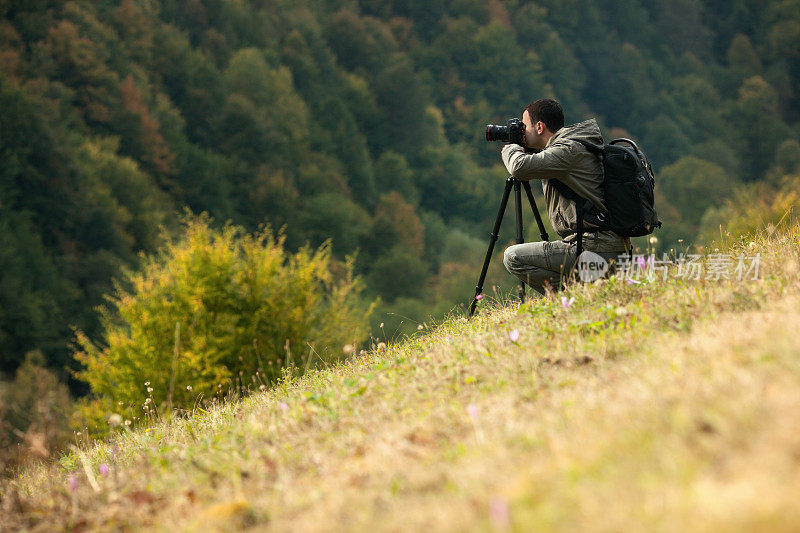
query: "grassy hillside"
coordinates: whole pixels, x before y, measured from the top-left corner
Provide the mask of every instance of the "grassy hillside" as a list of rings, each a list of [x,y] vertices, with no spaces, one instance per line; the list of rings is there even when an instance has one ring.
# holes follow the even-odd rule
[[[800,401],[800,283],[798,279],[800,225],[767,236],[718,245],[728,254],[761,255],[759,280],[679,280],[672,271],[666,281],[628,283],[616,280],[571,289],[566,307],[559,296],[520,305],[488,302],[477,319],[453,318],[408,340],[332,368],[297,377],[289,374],[278,387],[180,419],[155,422],[149,430],[127,431],[123,423],[110,443],[83,445],[55,465],[30,468],[2,486],[2,524],[38,531],[156,527],[159,531],[246,528],[285,530],[470,530],[474,529],[601,530],[794,530],[800,522],[800,433],[796,431]]]

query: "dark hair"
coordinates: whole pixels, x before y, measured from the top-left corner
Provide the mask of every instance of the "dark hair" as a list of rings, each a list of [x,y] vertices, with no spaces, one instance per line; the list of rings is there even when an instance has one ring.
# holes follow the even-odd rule
[[[534,124],[539,121],[543,122],[550,132],[555,133],[564,126],[564,116],[563,109],[559,102],[553,99],[543,98],[530,103],[525,109],[529,113],[531,120]]]

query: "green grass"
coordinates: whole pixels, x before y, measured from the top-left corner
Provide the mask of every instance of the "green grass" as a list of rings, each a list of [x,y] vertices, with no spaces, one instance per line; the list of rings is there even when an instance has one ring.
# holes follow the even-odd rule
[[[795,530],[800,522],[800,432],[796,431],[800,401],[800,288],[798,277],[799,227],[756,240],[752,246],[726,243],[724,250],[762,253],[762,279],[755,281],[670,281],[627,285],[617,280],[570,288],[574,304],[564,309],[559,296],[519,304],[489,301],[474,320],[454,317],[414,337],[331,368],[286,378],[272,389],[143,429],[118,431],[111,441],[81,448],[55,464],[29,468],[2,486],[2,524],[33,530],[122,529],[196,530],[246,528],[285,530],[638,530],[642,531]],[[521,333],[516,343],[508,335],[514,329]],[[109,466],[108,475],[98,473],[101,463]]]

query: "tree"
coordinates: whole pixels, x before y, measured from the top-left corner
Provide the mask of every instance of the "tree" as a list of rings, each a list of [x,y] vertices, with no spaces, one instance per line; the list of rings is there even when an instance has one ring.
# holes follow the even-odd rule
[[[22,361],[25,353],[37,349],[47,354],[49,363],[62,368],[67,362],[67,343],[70,321],[78,318],[69,314],[80,295],[79,289],[59,272],[57,259],[45,245],[29,217],[22,213],[6,212],[0,215],[0,308],[0,370],[7,372],[13,371]]]
[[[660,171],[658,176],[657,189],[666,201],[677,210],[679,217],[662,218],[667,226],[672,226],[671,231],[674,239],[681,238],[685,240],[691,239],[698,234],[702,218],[709,208],[719,205],[732,194],[738,182],[726,173],[720,166],[693,156],[686,156]]]
[[[375,135],[382,148],[392,146],[409,157],[424,146],[419,140],[428,137],[425,127],[425,112],[429,100],[410,59],[403,55],[396,55],[376,77],[374,87],[378,103],[383,111],[383,124],[388,127],[381,128]]]
[[[403,246],[417,256],[421,257],[425,248],[424,237],[424,228],[413,207],[405,201],[398,192],[393,191],[387,194],[382,195],[376,205],[371,238],[373,245],[378,244],[378,249],[387,248],[393,244]]]
[[[402,245],[398,244],[390,248],[386,253],[379,256],[370,265],[369,272],[366,277],[369,287],[390,302],[400,297],[415,298],[421,296],[425,287],[425,281],[429,273],[427,265],[413,251]]]
[[[728,49],[726,56],[729,66],[742,76],[758,74],[761,70],[761,62],[749,38],[745,35],[739,33],[734,36]]]
[[[302,160],[309,135],[310,118],[308,109],[304,101],[295,91],[291,72],[285,67],[270,68],[259,50],[250,48],[238,51],[232,58],[224,74],[232,91],[220,117],[218,132],[220,145],[235,153],[242,155],[252,163],[267,162],[278,164],[298,163]]]
[[[405,157],[393,151],[388,150],[379,157],[375,164],[375,172],[377,188],[383,194],[392,191],[397,191],[405,200],[413,205],[419,203],[419,193],[414,182],[414,176]]]
[[[300,223],[303,229],[305,238],[313,244],[318,245],[325,241],[330,240],[332,247],[341,258],[352,252],[368,233],[370,218],[366,211],[351,200],[333,192],[325,192],[305,198],[302,204],[302,213],[300,217]]]
[[[731,107],[728,117],[731,122],[742,125],[734,130],[736,139],[740,150],[748,153],[749,157],[745,158],[743,177],[748,181],[756,180],[769,167],[777,145],[781,140],[791,136],[788,127],[780,121],[778,114],[779,106],[778,97],[774,88],[760,76],[754,76],[744,81],[739,91],[739,98]]]
[[[174,163],[175,155],[165,141],[161,134],[159,122],[148,109],[144,102],[140,91],[134,82],[133,77],[129,75],[120,83],[120,90],[122,109],[121,116],[116,122],[125,140],[124,145],[129,154],[146,164],[151,173],[164,178],[174,173]]]

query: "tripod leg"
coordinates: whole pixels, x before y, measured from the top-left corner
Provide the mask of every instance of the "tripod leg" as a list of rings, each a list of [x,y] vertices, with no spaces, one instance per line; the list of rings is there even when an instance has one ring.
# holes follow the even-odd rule
[[[519,180],[514,180],[515,204],[516,228],[516,241],[518,245],[524,243],[522,211],[521,190],[521,185]],[[525,282],[520,281],[519,297],[521,302],[525,302]]]
[[[523,181],[522,184],[524,188],[529,202],[537,223],[541,236],[543,241],[549,241],[549,237],[544,227],[544,225],[535,202],[529,181]]]
[[[469,317],[473,316],[478,301],[478,297],[482,292],[485,279],[491,259],[494,247],[499,235],[499,231],[508,201],[512,185],[514,181],[510,176],[506,182],[504,192],[499,210],[495,222],[492,234],[490,236],[490,242],[486,254],[474,297],[473,298],[470,307]]]

